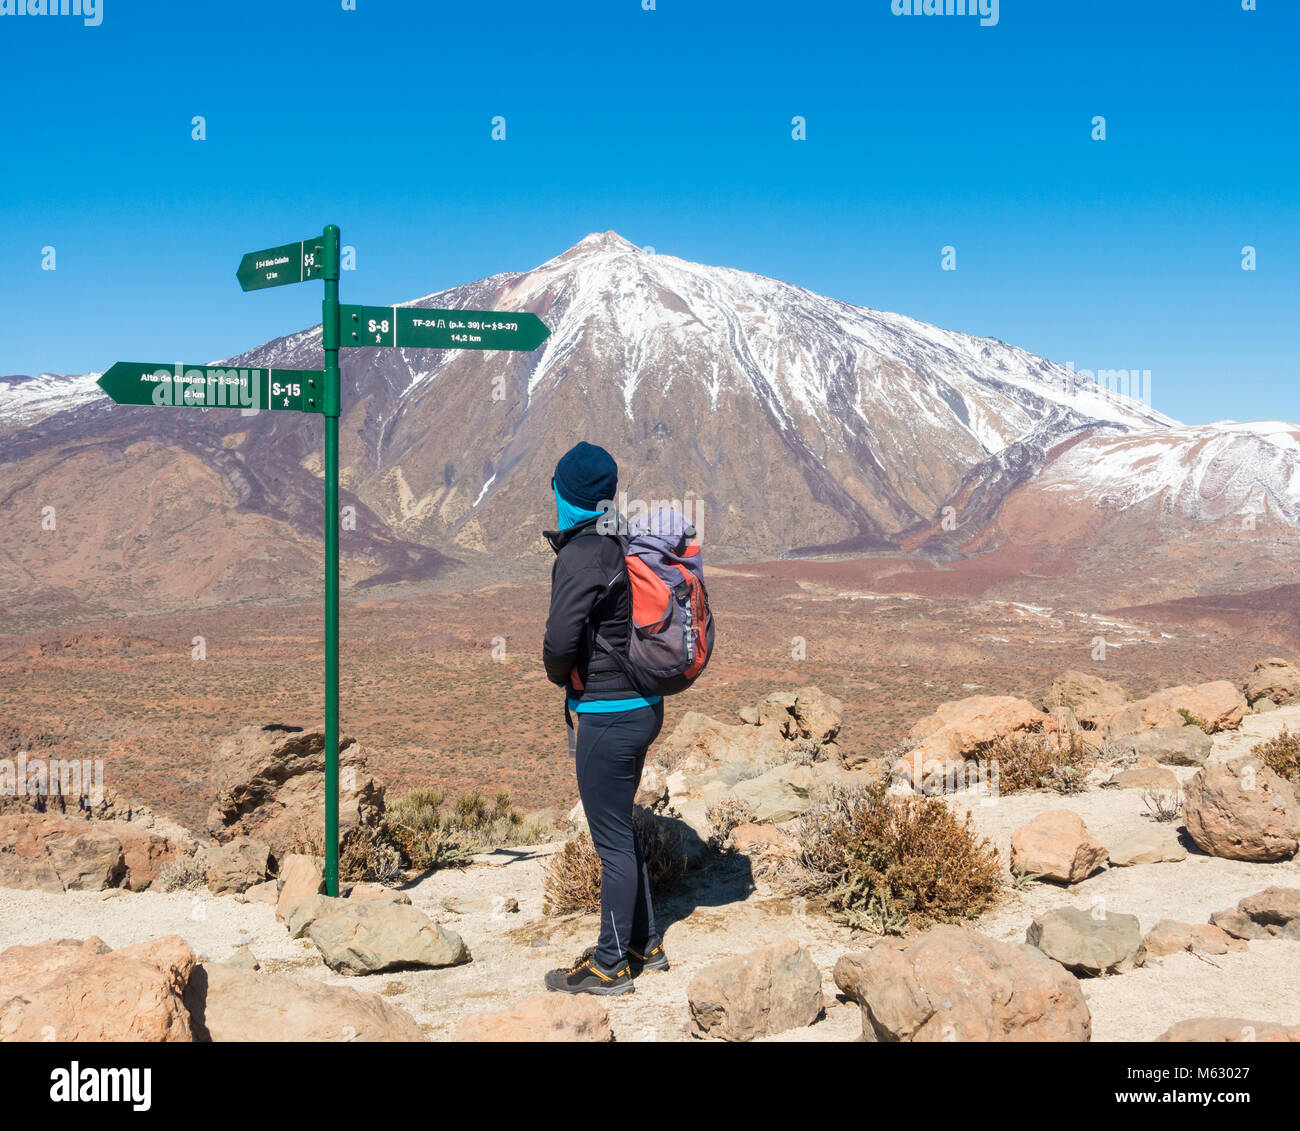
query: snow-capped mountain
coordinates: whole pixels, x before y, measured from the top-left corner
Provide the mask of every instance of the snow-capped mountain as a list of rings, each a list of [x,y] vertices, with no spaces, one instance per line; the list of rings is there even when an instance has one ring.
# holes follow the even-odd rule
[[[947,331],[903,316],[853,306],[771,278],[648,252],[610,232],[591,235],[530,272],[497,275],[413,300],[418,306],[536,312],[552,330],[544,346],[530,353],[365,349],[344,350],[343,479],[364,520],[352,550],[372,556],[385,578],[430,572],[443,562],[435,552],[540,553],[538,533],[553,517],[549,480],[556,458],[578,438],[600,443],[616,454],[629,499],[688,501],[713,548],[767,557],[791,551],[913,548],[949,557],[988,548],[1006,500],[1035,487],[1051,507],[1132,505],[1153,494],[1175,499],[1182,519],[1193,524],[1256,497],[1291,524],[1300,520],[1300,452],[1292,425],[1214,425],[1191,430],[1139,403],[1004,342]],[[320,437],[316,420],[271,413],[177,412],[106,405],[89,378],[0,380],[0,419],[10,467],[70,442],[126,450],[136,441],[182,450],[217,470],[237,507],[286,520],[305,533],[318,530]],[[321,361],[319,326],[266,343],[233,362],[314,369]],[[948,506],[961,516],[956,530],[940,524]]]

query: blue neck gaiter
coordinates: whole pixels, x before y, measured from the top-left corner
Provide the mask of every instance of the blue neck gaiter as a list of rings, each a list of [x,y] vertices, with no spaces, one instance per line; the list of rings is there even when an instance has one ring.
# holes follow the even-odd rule
[[[557,530],[566,530],[592,518],[598,517],[604,512],[597,510],[586,510],[567,501],[560,493],[557,487],[553,487],[556,502],[557,516]]]

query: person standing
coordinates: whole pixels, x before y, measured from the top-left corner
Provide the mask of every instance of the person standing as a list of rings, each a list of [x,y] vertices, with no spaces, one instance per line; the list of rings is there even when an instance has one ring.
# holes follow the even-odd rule
[[[633,805],[648,750],[663,726],[663,697],[641,695],[610,650],[627,647],[631,601],[621,539],[600,520],[614,512],[618,481],[617,463],[604,448],[581,441],[558,460],[552,481],[558,529],[544,532],[556,555],[552,571],[550,608],[544,638],[543,659],[548,680],[566,690],[566,717],[580,795],[592,840],[601,862],[601,922],[598,942],[583,953],[570,968],[549,971],[544,979],[547,990],[570,993],[619,994],[633,991],[632,968],[666,970],[669,964],[655,922],[645,859],[633,825]],[[597,633],[606,647],[595,647]]]

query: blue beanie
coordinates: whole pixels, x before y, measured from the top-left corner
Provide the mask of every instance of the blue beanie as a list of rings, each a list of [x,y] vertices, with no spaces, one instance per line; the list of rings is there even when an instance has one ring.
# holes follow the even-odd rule
[[[617,493],[618,471],[616,462],[604,448],[584,442],[580,442],[561,457],[554,471],[554,485],[568,502],[587,510],[600,510],[602,503],[613,501]]]

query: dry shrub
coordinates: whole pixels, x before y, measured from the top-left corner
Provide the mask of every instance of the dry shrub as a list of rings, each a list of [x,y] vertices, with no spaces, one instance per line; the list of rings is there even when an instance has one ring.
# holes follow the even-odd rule
[[[1291,733],[1285,726],[1278,734],[1253,746],[1250,753],[1264,761],[1267,766],[1280,776],[1296,786],[1300,786],[1300,733]]]
[[[969,817],[960,820],[939,798],[890,795],[885,781],[848,789],[836,786],[825,801],[813,807],[801,819],[796,836],[801,850],[798,859],[781,880],[795,894],[824,898],[828,906],[850,925],[883,933],[900,933],[904,928],[974,918],[993,905],[1002,879],[996,850],[987,839],[978,839]]]
[[[189,855],[179,856],[165,863],[160,870],[158,885],[164,892],[200,889],[206,887],[206,863],[200,851]]]
[[[417,789],[394,801],[385,811],[384,825],[386,836],[411,866],[421,870],[464,864],[475,854],[499,847],[539,842],[552,832],[547,822],[529,820],[513,807],[510,795],[507,791],[498,791],[491,805],[477,792],[460,795],[448,806],[446,794],[436,789]]]
[[[601,863],[589,833],[584,831],[566,842],[553,857],[545,872],[543,914],[560,915],[584,912],[600,912]],[[633,812],[634,829],[647,864],[652,895],[668,890],[681,881],[686,865],[683,834],[676,826],[645,808],[636,807]]]
[[[1000,737],[987,745],[980,751],[980,758],[996,765],[996,782],[998,793],[1005,795],[1049,787],[1061,793],[1080,793],[1086,788],[1084,771],[1088,759],[1083,737],[1076,731],[1052,734],[1035,731],[1023,731]]]
[[[352,882],[368,881],[389,882],[401,871],[401,857],[382,824],[356,826],[341,830],[339,848],[339,875],[341,880]],[[321,858],[326,856],[323,823],[318,819],[302,818],[286,836],[286,852]]]
[[[753,822],[755,818],[753,810],[744,802],[733,797],[726,797],[708,809],[705,815],[710,827],[710,834],[708,840],[709,847],[720,853],[734,829],[740,825]]]

